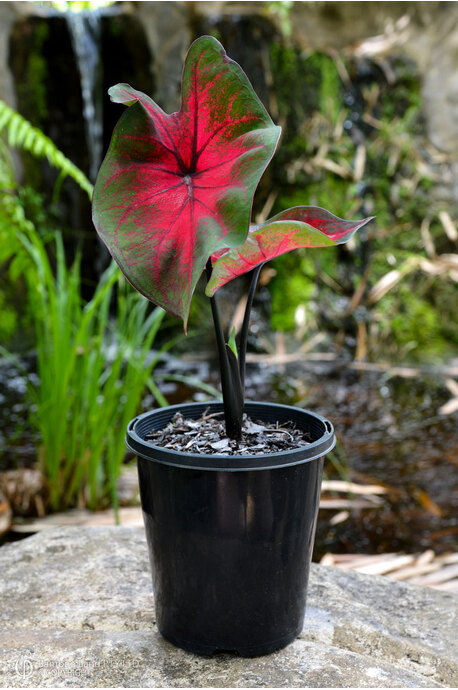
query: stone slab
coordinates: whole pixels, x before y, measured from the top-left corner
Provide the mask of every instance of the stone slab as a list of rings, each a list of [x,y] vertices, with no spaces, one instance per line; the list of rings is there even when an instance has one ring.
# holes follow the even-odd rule
[[[325,566],[312,565],[305,626],[301,636],[285,649],[263,657],[247,660],[226,653],[205,659],[182,651],[162,639],[156,627],[147,549],[143,530],[123,527],[67,527],[48,530],[0,549],[0,686],[37,687],[437,687],[458,686],[457,642],[455,626],[458,598],[451,594]]]

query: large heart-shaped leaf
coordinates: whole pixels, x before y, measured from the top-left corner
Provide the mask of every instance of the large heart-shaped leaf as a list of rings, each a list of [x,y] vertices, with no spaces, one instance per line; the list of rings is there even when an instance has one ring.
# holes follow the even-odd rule
[[[282,212],[261,224],[250,228],[250,232],[244,243],[238,247],[213,256],[214,263],[211,277],[206,288],[206,294],[211,297],[222,286],[231,280],[249,271],[264,262],[294,249],[331,246],[347,242],[357,230],[369,222],[372,218],[356,221],[346,221],[319,207],[295,207]]]
[[[147,96],[124,83],[112,87],[109,92],[113,101],[129,105],[115,129],[111,143],[95,184],[93,204],[93,218],[96,229],[131,284],[154,303],[187,321],[192,293],[210,255],[218,249],[239,246],[248,234],[253,195],[260,178],[274,152],[281,129],[275,126],[239,65],[228,58],[221,44],[213,37],[205,36],[193,42],[186,59],[182,79],[182,98],[179,112],[168,115]]]

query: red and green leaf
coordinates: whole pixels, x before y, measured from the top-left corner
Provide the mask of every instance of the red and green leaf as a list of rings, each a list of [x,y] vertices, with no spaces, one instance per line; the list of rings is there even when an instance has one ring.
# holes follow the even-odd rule
[[[207,296],[213,296],[218,289],[231,280],[251,270],[262,263],[294,249],[331,246],[347,242],[357,230],[369,222],[372,218],[356,221],[346,221],[321,208],[315,207],[295,207],[282,212],[258,226],[252,226],[245,242],[239,247],[213,255],[214,264],[211,277],[207,285],[206,292]]]
[[[228,58],[221,44],[213,37],[205,36],[192,43],[183,70],[181,107],[178,113],[167,114],[149,97],[126,84],[120,84],[109,89],[112,100],[129,106],[116,126],[111,143],[95,184],[93,204],[93,218],[96,229],[131,284],[151,301],[187,321],[191,299],[196,285],[208,259],[215,251],[242,245],[248,233],[253,196],[260,178],[274,152],[281,129],[275,126],[239,65]]]

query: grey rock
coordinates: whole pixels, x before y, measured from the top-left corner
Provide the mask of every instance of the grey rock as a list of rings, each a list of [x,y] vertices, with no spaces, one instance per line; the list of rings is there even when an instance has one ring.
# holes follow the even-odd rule
[[[161,638],[156,626],[148,557],[143,530],[115,527],[67,527],[48,530],[0,549],[0,602],[0,686],[43,687],[455,687],[458,681],[457,648],[454,624],[458,600],[450,594],[324,566],[312,565],[305,627],[299,638],[285,649],[264,657],[245,659],[226,654],[207,658],[195,656],[176,648]]]
[[[46,12],[45,8],[26,1],[10,2],[0,1],[0,99],[3,100],[12,107],[16,106],[16,91],[9,65],[9,41],[11,32],[15,23],[31,15],[40,16],[45,16]]]
[[[13,107],[15,104],[15,99],[13,79],[8,64],[9,37],[13,25],[21,14],[21,8],[25,3],[18,3],[0,2],[0,98]]]

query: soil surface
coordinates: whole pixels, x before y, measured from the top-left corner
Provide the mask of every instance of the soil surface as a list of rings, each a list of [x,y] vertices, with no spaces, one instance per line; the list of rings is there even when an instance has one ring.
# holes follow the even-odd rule
[[[226,455],[261,455],[289,450],[293,450],[298,447],[310,444],[313,439],[303,431],[294,427],[291,423],[285,423],[281,425],[250,420],[247,415],[243,415],[242,436],[240,442],[230,439],[226,436],[223,412],[209,414],[205,412],[199,420],[185,418],[178,411],[164,429],[152,430],[145,436],[145,440],[155,445],[181,452]]]

